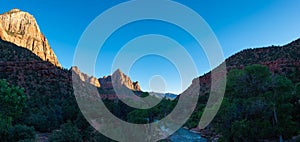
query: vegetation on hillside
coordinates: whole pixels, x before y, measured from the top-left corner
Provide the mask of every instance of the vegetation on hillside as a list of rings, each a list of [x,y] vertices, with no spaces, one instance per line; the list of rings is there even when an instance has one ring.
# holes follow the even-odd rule
[[[26,104],[26,97],[24,93],[24,89],[18,87],[13,85],[9,85],[6,80],[0,80],[0,135],[1,141],[9,141],[30,140],[34,140],[35,136],[35,132],[33,128],[25,125],[19,125],[18,119],[19,119],[22,113],[23,109]]]
[[[231,70],[228,74],[226,92],[220,109],[212,123],[210,124],[209,128],[213,130],[215,134],[221,134],[221,141],[245,141],[274,140],[278,140],[282,139],[287,140],[292,138],[292,136],[300,135],[300,114],[298,113],[300,110],[300,104],[299,83],[294,83],[286,77],[271,73],[267,67],[259,65],[252,65],[239,70],[237,69]],[[191,128],[196,127],[201,117],[206,100],[204,99],[208,97],[207,95],[199,99],[198,108],[194,113],[192,118],[187,122],[187,126]]]

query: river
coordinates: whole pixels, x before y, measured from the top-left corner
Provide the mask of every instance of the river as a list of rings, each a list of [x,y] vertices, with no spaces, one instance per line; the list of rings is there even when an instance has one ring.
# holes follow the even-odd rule
[[[207,142],[207,139],[201,137],[199,134],[195,133],[192,132],[186,129],[182,128],[181,128],[169,137],[169,140],[173,142]]]

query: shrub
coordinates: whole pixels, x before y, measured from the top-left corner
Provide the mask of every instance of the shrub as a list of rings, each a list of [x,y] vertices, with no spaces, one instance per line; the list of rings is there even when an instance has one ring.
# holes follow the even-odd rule
[[[29,127],[25,125],[16,125],[12,127],[9,131],[10,142],[11,141],[34,141],[36,136],[36,135],[35,131],[33,127]]]
[[[82,137],[80,133],[79,132],[78,128],[75,126],[70,122],[69,122],[65,124],[64,123],[61,127],[61,130],[57,130],[53,131],[50,137],[49,136],[49,141],[52,142],[67,142],[65,141],[72,142],[82,142]]]
[[[7,141],[8,139],[8,132],[11,127],[12,127],[12,123],[22,112],[24,105],[25,107],[26,96],[24,93],[24,89],[8,84],[6,80],[0,80],[0,140],[3,141]]]

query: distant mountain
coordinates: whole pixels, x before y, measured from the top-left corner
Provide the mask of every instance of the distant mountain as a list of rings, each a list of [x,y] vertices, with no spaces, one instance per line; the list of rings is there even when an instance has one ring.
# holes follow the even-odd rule
[[[247,49],[237,53],[227,59],[226,58],[226,63],[227,71],[234,69],[241,69],[247,66],[255,64],[265,65],[269,68],[271,72],[285,76],[294,82],[300,82],[300,38],[288,44],[283,46],[273,46],[261,48]],[[200,86],[200,96],[209,93],[210,89],[211,81],[211,72],[204,75],[194,79],[192,83],[188,89],[184,91],[185,93],[193,91],[198,85],[199,82]]]
[[[12,9],[11,11],[4,13],[0,15],[0,39],[4,40],[5,41],[11,42],[21,47],[27,48],[28,49],[45,61],[48,61],[56,66],[61,67],[60,63],[59,63],[57,58],[44,35],[42,34],[36,21],[34,17],[30,14],[26,12],[24,12],[18,9]]]
[[[126,75],[119,69],[117,69],[113,74],[108,76],[104,76],[103,78],[99,78],[99,81],[101,85],[102,90],[103,89],[111,89],[113,88],[112,79],[115,79],[113,80],[120,83],[115,85],[121,85],[126,87],[131,90],[136,91],[141,91],[141,89],[139,85],[138,81],[134,82]],[[115,87],[119,87],[120,89],[120,86],[113,86]]]
[[[165,93],[164,96],[165,94],[165,98],[172,100],[177,99],[175,98],[179,95],[176,94],[170,93]]]
[[[115,87],[125,86],[127,88],[134,91],[141,91],[138,81],[134,82],[126,75],[119,69],[115,71],[112,75],[101,77],[103,78],[98,78],[98,79],[92,76],[90,76],[84,73],[82,73],[78,67],[72,67],[71,70],[72,71],[80,77],[81,81],[89,82],[91,84],[102,89],[107,90],[111,90]],[[116,84],[117,86],[113,86],[112,79],[112,78],[119,82],[119,84]]]
[[[76,67],[72,67],[70,70],[74,73],[78,75],[81,81],[87,82],[97,87],[100,87],[100,83],[99,83],[98,79],[92,76],[90,78],[90,76],[86,74],[81,72],[79,68],[75,66]]]
[[[175,100],[176,99],[178,95],[170,93],[161,93],[153,92],[149,92],[149,95],[154,96],[158,98],[163,98],[171,100]]]

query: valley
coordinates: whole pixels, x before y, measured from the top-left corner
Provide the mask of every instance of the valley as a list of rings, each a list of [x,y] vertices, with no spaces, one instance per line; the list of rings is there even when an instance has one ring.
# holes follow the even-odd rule
[[[0,102],[4,105],[0,105],[0,141],[7,141],[96,141],[114,141],[100,133],[90,125],[90,120],[86,120],[78,105],[74,92],[73,82],[76,81],[77,88],[87,88],[88,93],[84,92],[82,98],[95,103],[102,101],[112,114],[123,121],[138,124],[152,123],[165,117],[176,107],[181,94],[143,92],[138,81],[133,81],[119,69],[110,75],[97,78],[81,72],[79,67],[74,66],[69,69],[64,68],[59,62],[54,52],[51,48],[46,38],[39,29],[34,17],[28,13],[17,9],[14,9],[6,13],[0,15]],[[194,92],[197,86],[200,86],[198,103],[192,115],[182,127],[173,135],[161,141],[176,142],[189,137],[189,141],[205,141],[209,140],[232,141],[276,141],[280,139],[295,141],[299,140],[300,128],[300,38],[282,46],[273,46],[243,50],[226,59],[225,63],[228,74],[225,95],[221,108],[214,120],[207,128],[203,129],[198,128],[198,123],[203,113],[211,88],[211,72],[195,78],[188,89],[183,92]],[[140,97],[152,96],[154,100],[161,99],[161,103],[150,109],[136,109],[123,103],[113,88],[125,88]],[[26,97],[20,106],[15,106],[6,98],[15,94],[19,95],[15,99]],[[95,114],[90,114],[95,122],[105,126]],[[14,107],[18,108],[19,114],[8,114]],[[116,126],[114,130],[122,135],[122,129]],[[124,99],[132,99],[131,95],[123,95]],[[112,78],[118,81],[117,85],[113,85]],[[92,104],[87,103],[87,107],[94,109]],[[3,106],[7,103],[12,106]],[[17,93],[11,93],[13,89]],[[46,133],[46,137],[40,138]],[[36,137],[38,133],[41,137]]]

